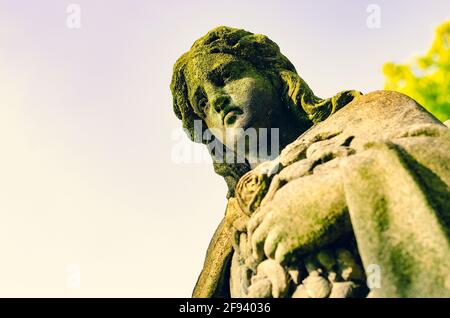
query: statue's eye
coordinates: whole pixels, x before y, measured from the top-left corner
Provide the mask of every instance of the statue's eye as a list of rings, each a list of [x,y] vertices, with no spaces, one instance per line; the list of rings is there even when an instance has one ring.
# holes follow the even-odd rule
[[[206,98],[201,98],[198,102],[197,104],[200,109],[201,109],[205,108],[208,102]]]

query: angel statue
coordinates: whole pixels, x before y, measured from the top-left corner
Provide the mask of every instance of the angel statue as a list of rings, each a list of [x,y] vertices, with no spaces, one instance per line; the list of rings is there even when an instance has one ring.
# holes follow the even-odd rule
[[[259,297],[313,298],[386,297],[450,297],[450,130],[414,100],[405,95],[390,91],[378,91],[366,94],[351,90],[343,91],[328,99],[317,97],[275,43],[265,36],[221,25],[197,40],[175,63],[171,85],[174,111],[191,139],[206,144],[213,159],[215,172],[224,178],[228,186],[227,205],[224,218],[217,229],[208,248],[203,268],[193,292],[193,297]],[[279,150],[268,152],[275,144]]]

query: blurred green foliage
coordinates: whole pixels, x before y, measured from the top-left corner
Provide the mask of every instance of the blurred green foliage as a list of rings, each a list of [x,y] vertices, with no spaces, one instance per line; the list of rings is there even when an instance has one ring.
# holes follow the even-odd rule
[[[435,37],[431,47],[425,55],[416,57],[410,63],[400,64],[389,62],[383,66],[383,71],[385,78],[385,89],[398,91],[407,95],[413,98],[422,105],[436,117],[442,121],[450,119],[450,21],[446,21],[435,30]]]

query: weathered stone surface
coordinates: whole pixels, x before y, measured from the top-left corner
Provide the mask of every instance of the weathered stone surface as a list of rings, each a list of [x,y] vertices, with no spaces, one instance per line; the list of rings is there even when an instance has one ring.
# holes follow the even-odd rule
[[[309,294],[304,285],[299,285],[294,292],[292,296],[292,298],[311,298]]]
[[[287,273],[285,269],[277,262],[273,260],[269,259],[260,263],[257,268],[256,277],[260,277],[265,278],[271,283],[272,288],[271,293],[272,297],[276,298],[283,297],[287,293],[288,289],[288,282],[289,282]]]
[[[331,291],[332,286],[330,282],[325,278],[316,273],[317,274],[312,274],[302,282],[302,284],[305,288],[310,298],[324,298],[328,297]]]
[[[370,292],[370,297],[450,297],[450,279],[447,272],[450,267],[450,130],[411,99],[402,94],[382,90],[361,96],[355,91],[342,92],[327,100],[316,97],[275,44],[263,36],[236,29],[220,27],[195,43],[192,49],[177,62],[172,83],[175,111],[194,140],[193,119],[199,119],[226,127],[225,118],[214,96],[228,94],[227,98],[240,112],[228,124],[236,128],[243,127],[245,123],[258,122],[259,126],[280,127],[283,150],[276,160],[266,162],[252,170],[249,165],[221,163],[214,157],[215,170],[227,180],[230,197],[225,219],[217,231],[209,248],[205,265],[194,292],[195,297],[227,296],[230,291],[226,283],[231,278],[231,296],[268,297],[279,297],[364,297],[368,293],[364,288],[365,272],[373,263],[381,269],[381,287]],[[301,284],[287,272],[295,265],[302,280]],[[231,70],[225,71],[228,64],[236,65]],[[234,257],[229,275],[230,260],[233,253]],[[196,100],[196,94],[200,94],[204,100]],[[356,256],[354,250],[354,239],[357,243]]]
[[[269,187],[269,177],[263,172],[257,171],[259,170],[255,170],[247,173],[242,177],[236,188],[237,192],[237,199],[239,204],[241,208],[247,215],[251,215],[257,208],[260,204],[266,193]]]
[[[390,92],[376,92],[359,98],[327,120],[314,127],[293,143],[315,145],[304,141],[314,139],[318,135],[319,144],[310,151],[301,147],[290,147],[306,153],[306,158],[291,165],[303,166],[302,161],[315,159],[315,169],[301,174],[278,189],[274,197],[257,211],[247,227],[256,252],[283,262],[293,252],[302,250],[308,252],[330,243],[350,228],[355,232],[361,257],[366,264],[382,264],[385,272],[383,277],[389,281],[388,286],[374,292],[374,296],[385,296],[390,297],[422,295],[449,295],[450,290],[445,272],[450,266],[447,232],[449,223],[450,145],[449,130],[437,121],[412,100],[401,94]],[[338,249],[336,253],[339,275],[343,280],[364,281],[364,272],[348,250]],[[350,210],[350,222],[337,223],[340,211],[344,212]],[[412,284],[399,286],[397,275],[407,275]],[[401,249],[397,252],[394,247],[395,242],[402,242]],[[381,215],[393,219],[386,226]],[[338,152],[343,147],[351,147],[351,151]],[[416,268],[420,274],[413,274],[409,268]],[[437,224],[445,224],[447,230],[443,231]],[[327,163],[337,159],[331,166],[325,167]],[[332,137],[325,141],[323,135]],[[323,151],[326,155],[314,155]],[[316,215],[321,221],[313,221]],[[289,166],[280,172],[280,177]],[[382,234],[385,240],[377,239]],[[344,203],[338,198],[346,198]],[[330,150],[334,146],[338,151]],[[414,238],[414,243],[407,241]]]
[[[258,239],[264,243],[259,253],[261,257],[273,257],[282,263],[286,259],[279,255],[289,256],[289,251],[301,250],[308,252],[329,244],[349,230],[355,233],[361,257],[366,264],[380,264],[385,272],[382,290],[374,290],[371,297],[389,297],[423,295],[430,293],[440,296],[448,295],[450,289],[444,273],[449,267],[448,242],[440,226],[433,228],[435,224],[448,224],[446,211],[450,206],[448,189],[450,182],[449,156],[450,144],[449,130],[424,111],[413,101],[403,95],[390,92],[377,92],[362,97],[334,115],[340,121],[347,118],[341,114],[347,111],[350,121],[355,121],[355,125],[346,127],[351,133],[346,132],[339,122],[333,123],[332,118],[308,131],[307,135],[321,134],[315,130],[326,126],[327,131],[337,131],[327,143],[327,148],[334,144],[338,148],[344,146],[342,141],[356,151],[328,157],[320,156],[314,170],[302,168],[304,172],[296,174],[297,167],[311,166],[307,157],[284,168],[276,175],[283,179],[270,199],[255,210],[246,228],[256,248]],[[347,249],[337,248],[334,253],[318,252],[315,263],[308,271],[314,271],[319,266],[328,272],[333,266],[337,269],[334,280],[341,279],[348,282],[330,281],[317,274],[317,291],[308,294],[309,298],[323,296],[328,290],[322,278],[328,282],[330,289],[329,297],[350,297],[365,295],[356,292],[358,285],[356,281],[365,282],[364,270]],[[392,126],[371,124],[363,125],[363,119],[358,116],[380,117],[374,109],[368,108],[366,116],[363,111],[364,107],[374,107],[388,116],[387,121],[392,121]],[[329,228],[321,220],[336,224],[332,211],[341,211],[345,214],[348,208],[350,213],[348,221]],[[273,244],[270,240],[280,236],[285,238],[294,233],[292,245],[284,245],[277,258],[279,239]],[[318,236],[314,236],[315,231],[306,230],[308,240],[298,244],[300,229],[309,225],[313,228],[319,228]],[[410,280],[418,282],[408,286],[397,286],[396,275],[410,275]],[[395,222],[387,228],[378,215],[390,215],[391,211],[401,223]],[[391,242],[402,242],[405,256],[385,244]],[[363,160],[381,160],[381,167],[368,174],[373,168]],[[303,283],[292,296],[299,297],[307,291]],[[421,272],[418,276],[407,269],[414,265]],[[348,138],[333,139],[344,134],[354,136],[348,145]],[[365,174],[356,179],[359,163]],[[382,232],[386,240],[373,244]],[[408,245],[408,240],[417,236],[423,238]],[[334,160],[339,160],[338,165],[324,166]],[[385,188],[387,180],[395,181],[394,185]],[[302,136],[294,143],[301,143],[309,136]],[[424,203],[430,213],[419,210]],[[431,198],[435,203],[434,208],[427,203]],[[289,179],[290,166],[295,177]],[[412,264],[405,260],[413,255]],[[256,232],[266,228],[270,233]],[[389,250],[394,253],[388,262]],[[262,228],[266,219],[272,220]],[[361,208],[366,212],[353,213]],[[392,261],[396,261],[397,267],[393,267]],[[438,185],[434,180],[439,175]],[[383,197],[377,197],[381,190]],[[313,150],[311,156],[319,151]],[[279,217],[286,214],[286,219]],[[415,215],[415,220],[408,215]],[[403,162],[396,166],[396,162]],[[295,214],[301,212],[302,216]]]
[[[352,282],[337,282],[332,284],[332,289],[329,298],[349,298],[353,297],[358,287]]]
[[[270,280],[266,278],[265,278],[254,281],[249,288],[246,297],[251,298],[271,298],[273,297],[272,292],[272,285]]]

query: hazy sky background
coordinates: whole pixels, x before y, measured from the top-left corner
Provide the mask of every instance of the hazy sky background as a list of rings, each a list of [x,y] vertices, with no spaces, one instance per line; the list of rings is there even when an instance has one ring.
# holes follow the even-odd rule
[[[113,0],[51,1],[0,0],[0,296],[107,296],[186,297],[190,295],[201,268],[208,243],[224,212],[226,188],[223,180],[215,175],[210,164],[175,164],[171,158],[174,142],[172,132],[181,125],[173,113],[169,86],[173,63],[194,41],[215,26],[228,25],[267,35],[278,44],[318,96],[328,97],[343,89],[356,89],[366,92],[383,88],[382,64],[388,60],[405,61],[415,53],[424,53],[431,42],[434,28],[450,17],[450,0],[328,1],[245,1],[175,1]],[[66,8],[71,2],[81,5],[81,29],[68,29]],[[368,29],[366,7],[372,3],[381,6],[381,29]],[[80,287],[73,282],[79,269]]]

